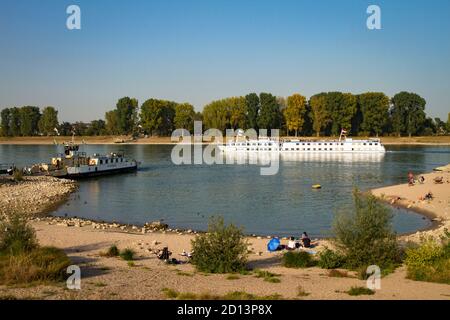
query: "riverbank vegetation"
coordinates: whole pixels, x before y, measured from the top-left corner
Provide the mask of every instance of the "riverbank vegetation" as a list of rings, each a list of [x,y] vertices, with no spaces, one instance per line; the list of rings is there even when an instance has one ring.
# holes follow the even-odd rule
[[[440,243],[432,239],[424,239],[420,245],[411,247],[406,250],[406,254],[405,263],[407,267],[407,277],[412,280],[442,283],[450,284],[450,232],[445,229],[445,235],[442,237]]]
[[[25,219],[16,214],[13,214],[8,217],[3,217],[0,221],[0,285],[29,285],[35,282],[49,282],[60,281],[64,279],[66,268],[70,265],[70,261],[66,255],[62,250],[52,247],[40,247],[36,239],[35,232],[27,223]]]
[[[366,268],[371,265],[375,265],[379,267],[383,275],[392,272],[402,261],[402,253],[398,244],[396,235],[392,228],[392,220],[393,216],[391,210],[383,204],[372,195],[361,195],[358,190],[354,190],[354,209],[337,215],[334,224],[334,228],[335,238],[332,240],[336,250],[326,249],[319,254],[318,265],[322,268],[328,269],[343,268],[358,271],[361,278],[366,278]]]
[[[89,123],[79,122],[70,123],[66,122],[59,123],[57,110],[53,107],[46,107],[41,111],[38,107],[32,106],[5,108],[1,111],[0,135],[6,137],[29,136],[69,136],[73,134],[80,136],[126,135],[135,137],[144,136],[170,136],[174,129],[184,128],[192,133],[194,121],[203,120],[203,130],[214,128],[221,130],[225,135],[226,129],[269,129],[281,129],[281,135],[322,136],[338,136],[342,128],[354,136],[419,136],[448,135],[450,131],[450,113],[448,121],[427,117],[425,112],[426,100],[414,93],[401,92],[390,98],[381,92],[370,92],[359,94],[336,92],[325,92],[313,95],[308,99],[299,93],[295,93],[288,97],[278,97],[270,93],[250,93],[244,96],[230,97],[213,101],[205,105],[202,112],[196,112],[191,104],[151,98],[140,104],[135,98],[125,97],[119,99],[114,109],[106,112],[104,119],[93,120]]]
[[[210,273],[231,273],[244,271],[246,267],[248,252],[248,244],[244,237],[242,230],[234,226],[233,224],[225,225],[223,218],[212,218],[209,224],[207,233],[198,235],[191,243],[192,245],[193,256],[191,260],[192,264],[196,267],[198,271]]]

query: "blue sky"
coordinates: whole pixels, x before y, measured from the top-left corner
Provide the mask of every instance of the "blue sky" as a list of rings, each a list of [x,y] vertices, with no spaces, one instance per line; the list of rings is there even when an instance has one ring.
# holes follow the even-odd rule
[[[104,117],[104,112],[113,108],[117,99],[123,96],[137,97],[141,103],[147,98],[153,97],[192,103],[198,111],[213,99],[262,91],[284,96],[297,92],[307,96],[323,91],[341,91],[357,93],[368,91],[382,91],[391,96],[402,90],[417,92],[427,100],[427,114],[445,119],[450,111],[450,0],[392,0],[388,1],[342,0],[182,0],[82,0],[0,0],[0,108],[25,105],[54,106],[59,110],[60,120],[87,121]],[[367,30],[366,25],[366,10],[369,4],[379,4],[382,14],[382,30]],[[71,4],[80,5],[82,30],[66,29],[66,7]]]

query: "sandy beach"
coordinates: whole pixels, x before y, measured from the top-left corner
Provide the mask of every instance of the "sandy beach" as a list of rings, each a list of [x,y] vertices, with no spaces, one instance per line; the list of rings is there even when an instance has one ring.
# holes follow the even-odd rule
[[[0,296],[11,296],[22,299],[166,299],[162,289],[168,288],[184,293],[224,295],[230,292],[241,291],[261,296],[278,294],[284,299],[450,299],[450,286],[442,284],[418,282],[406,279],[406,267],[400,267],[394,273],[382,278],[382,288],[371,296],[351,296],[346,293],[352,286],[365,286],[365,281],[357,279],[355,273],[349,272],[347,277],[329,277],[328,271],[317,267],[305,269],[291,269],[281,266],[281,253],[268,253],[266,247],[268,239],[264,237],[248,237],[250,254],[248,267],[266,270],[279,275],[280,283],[271,283],[251,275],[239,275],[230,279],[229,275],[207,275],[196,272],[191,264],[168,265],[157,259],[152,251],[167,246],[173,253],[172,257],[183,261],[187,259],[180,254],[190,250],[190,242],[195,236],[195,232],[178,230],[155,231],[151,228],[100,223],[73,218],[67,219],[52,217],[38,217],[31,220],[41,245],[61,247],[68,255],[73,263],[80,266],[82,274],[81,290],[67,290],[64,283],[56,285],[38,285],[23,287],[12,287],[0,286]],[[412,186],[400,185],[373,190],[374,194],[387,201],[392,197],[402,197],[395,204],[426,211],[440,220],[440,228],[400,237],[405,240],[418,240],[421,235],[438,235],[449,222],[450,189],[448,184],[435,185],[431,180],[436,176],[444,176],[444,180],[450,178],[450,173],[425,173],[425,184]],[[114,243],[119,249],[130,248],[136,251],[138,257],[133,266],[129,266],[126,261],[116,258],[108,258],[101,255]],[[428,202],[417,201],[418,197],[431,190],[435,200]],[[41,199],[53,199],[50,192],[51,188],[42,188],[40,195]],[[330,244],[325,240],[318,240],[315,252]],[[39,206],[44,210],[52,201],[43,201]],[[307,293],[299,296],[299,290]],[[26,192],[25,187],[18,189]]]
[[[435,222],[436,227],[430,230],[423,231],[419,231],[413,234],[401,236],[401,240],[418,242],[423,237],[437,237],[442,234],[446,227],[450,231],[450,172],[434,172],[424,174],[417,174],[416,177],[422,176],[426,179],[422,184],[418,182],[411,186],[405,184],[390,186],[372,190],[372,194],[394,206],[401,206],[416,211],[429,217]],[[424,196],[429,192],[433,195],[433,199],[429,200],[423,200]],[[434,183],[434,179],[438,177],[442,177],[443,183],[439,184]]]

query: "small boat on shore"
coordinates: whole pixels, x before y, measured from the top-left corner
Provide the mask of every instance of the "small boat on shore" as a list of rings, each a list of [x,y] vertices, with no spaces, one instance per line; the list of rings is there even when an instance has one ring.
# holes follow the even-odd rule
[[[108,175],[136,171],[138,168],[138,163],[136,160],[125,157],[123,152],[111,153],[106,155],[94,154],[89,156],[84,152],[79,151],[80,146],[72,141],[64,144],[64,153],[53,157],[50,164],[42,164],[38,166],[38,172],[42,174],[48,175],[60,178],[76,179],[104,175]],[[35,173],[32,168],[29,171],[30,175]]]

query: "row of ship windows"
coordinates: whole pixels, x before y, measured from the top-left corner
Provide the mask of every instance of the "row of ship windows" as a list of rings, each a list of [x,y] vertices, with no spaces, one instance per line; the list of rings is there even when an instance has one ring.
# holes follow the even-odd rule
[[[111,159],[110,163],[115,163],[113,162],[117,163],[119,162],[119,158],[115,158],[117,159]],[[101,158],[99,161],[99,164],[103,164],[103,160]],[[105,161],[105,164],[108,164],[109,160],[107,158]],[[120,158],[120,162],[123,162],[123,158]]]
[[[239,146],[254,146],[258,145],[258,146],[262,145],[267,146],[267,145],[271,146],[272,144],[273,143],[266,144],[268,143],[261,144],[263,143],[257,143],[259,144],[253,143],[249,144],[249,143],[240,143],[234,144],[236,143],[231,143],[232,146],[236,145]],[[368,145],[372,146],[373,145],[377,146],[379,144],[377,143],[363,143],[363,145]],[[339,145],[339,143],[329,143],[330,146],[335,145]],[[302,145],[311,145],[311,143],[302,143]],[[355,145],[362,145],[359,143],[355,143]],[[323,143],[319,143],[316,145],[322,145],[322,144]],[[296,143],[296,145],[300,145],[300,143]],[[340,143],[340,145],[344,145],[344,143]],[[329,144],[325,143],[323,145],[327,145]]]
[[[232,146],[236,145],[237,146],[250,146],[250,145],[254,146],[258,145],[259,146],[263,145],[266,146],[272,146],[272,143],[263,143],[265,144],[260,143],[256,144],[257,143],[238,143],[234,144],[236,143],[231,143]]]

